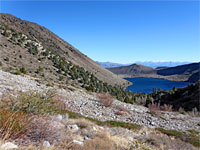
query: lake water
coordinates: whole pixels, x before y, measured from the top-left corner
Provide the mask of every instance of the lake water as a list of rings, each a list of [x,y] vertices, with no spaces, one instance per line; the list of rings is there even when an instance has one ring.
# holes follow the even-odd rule
[[[153,92],[153,88],[159,89],[160,87],[163,90],[169,90],[173,88],[174,87],[178,88],[187,86],[188,84],[188,82],[184,82],[170,81],[162,79],[156,78],[143,78],[137,77],[139,78],[124,78],[127,80],[133,83],[132,85],[126,88],[126,90],[133,92],[140,93],[151,93]]]

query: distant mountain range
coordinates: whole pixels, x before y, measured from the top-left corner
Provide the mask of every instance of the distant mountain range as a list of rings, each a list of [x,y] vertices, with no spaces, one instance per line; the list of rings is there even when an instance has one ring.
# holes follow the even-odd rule
[[[115,63],[107,61],[108,62],[103,62],[95,61],[103,67],[106,68],[111,68],[124,66],[131,65],[129,64],[125,64]]]
[[[187,62],[171,61],[137,61],[133,63],[134,65],[134,63],[150,67],[154,68],[159,67],[173,67],[177,66],[191,63],[192,62]],[[118,67],[132,65],[130,64],[124,64],[109,62],[110,61],[106,62],[103,62],[95,61],[103,67],[105,68],[109,68]]]

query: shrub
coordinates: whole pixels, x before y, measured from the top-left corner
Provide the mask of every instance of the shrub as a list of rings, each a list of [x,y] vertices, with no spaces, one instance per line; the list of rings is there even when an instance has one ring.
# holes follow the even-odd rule
[[[8,62],[9,60],[9,58],[7,56],[4,60]]]
[[[151,104],[148,104],[148,107],[151,113],[155,114],[159,113],[157,112],[161,110],[164,111],[172,111],[172,105],[169,105],[165,104],[162,106],[160,106],[160,102],[158,103],[154,103],[153,99]]]
[[[5,37],[9,37],[10,35],[10,34],[6,28],[3,33],[3,34]]]
[[[20,72],[24,74],[28,73],[27,72],[25,68],[23,66],[21,69],[20,67]]]
[[[43,72],[43,68],[40,66],[39,65],[38,72]]]
[[[98,95],[100,103],[101,103],[106,107],[110,107],[112,105],[113,101],[113,97],[111,95],[104,93],[98,93]]]
[[[172,111],[172,105],[163,104],[165,105],[161,106],[161,108],[160,109],[164,111]]]
[[[81,148],[78,149],[87,150],[115,150],[119,148],[117,147],[119,146],[115,145],[114,141],[109,138],[105,133],[105,135],[103,134],[98,134],[94,136],[91,140],[87,140],[84,144],[85,145]]]
[[[193,111],[189,111],[188,114],[193,117],[199,117],[200,116],[200,112],[198,112],[198,109],[196,107],[191,110]]]
[[[104,122],[109,126],[117,127],[121,127],[133,130],[137,130],[141,128],[141,126],[136,124],[123,122],[117,121],[110,121],[112,120]]]
[[[20,71],[17,71],[13,74],[18,75],[22,74],[21,73]]]
[[[53,99],[55,92],[51,91],[47,91],[44,93],[33,92],[25,93],[20,92],[17,98],[13,97],[12,97],[8,100],[3,101],[1,102],[3,107],[9,107],[11,110],[16,111],[20,111],[28,113],[39,114],[60,114],[64,113],[64,111],[61,107],[61,106],[58,102],[58,101]]]
[[[59,76],[59,81],[63,81],[64,79],[64,77],[63,76]]]
[[[36,46],[31,46],[33,47],[29,48],[28,52],[29,50],[29,54],[30,53],[34,55],[37,55],[38,54],[38,50]]]
[[[115,112],[115,115],[120,115],[120,116],[124,114],[124,112],[122,111],[119,111]]]
[[[14,112],[8,109],[8,110],[1,108],[0,109],[0,138],[4,140],[13,139],[13,140],[24,136],[25,134],[29,132],[29,130],[31,127],[31,116],[19,111]]]
[[[193,129],[191,129],[187,130],[187,131],[193,134],[200,134],[200,132]]]
[[[178,112],[182,114],[186,114],[185,110],[183,109],[185,108],[180,107],[178,110]]]
[[[0,66],[2,66],[2,62],[0,60]]]
[[[133,100],[132,102],[129,97],[126,96],[124,100],[125,103],[128,103],[133,104]]]
[[[154,103],[153,99],[151,104],[148,104],[148,106],[150,113],[157,114],[160,109],[160,103]]]
[[[124,107],[120,105],[114,105],[113,107],[117,109],[122,112],[125,112],[130,113],[129,110]]]
[[[200,147],[200,141],[199,136],[196,135],[196,132],[195,134],[191,132],[191,134],[187,134],[183,132],[181,132],[174,130],[168,130],[161,128],[157,128],[155,129],[169,136],[173,136],[180,139],[185,142],[187,142],[197,147]]]

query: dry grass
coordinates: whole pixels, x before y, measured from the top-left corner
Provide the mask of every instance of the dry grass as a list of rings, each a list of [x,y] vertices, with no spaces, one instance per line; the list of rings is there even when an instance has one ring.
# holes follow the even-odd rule
[[[113,97],[110,95],[106,93],[98,93],[98,95],[100,103],[101,103],[106,107],[110,107],[112,105],[113,101]]]
[[[154,114],[158,114],[158,112],[160,109],[160,103],[157,104],[152,101],[152,104],[148,104],[148,106],[150,113]]]
[[[16,111],[17,112],[12,112],[14,111],[4,109],[0,109],[0,138],[4,141],[10,139],[14,140],[18,138],[20,138],[26,135],[29,131],[32,126],[31,127],[31,122],[32,118],[31,115],[28,115],[22,112]]]
[[[115,115],[119,115],[120,116],[126,114],[122,111],[117,111],[116,110]]]
[[[200,139],[199,135],[193,133],[187,134],[187,133],[174,130],[168,130],[161,128],[156,128],[156,130],[160,131],[160,132],[169,136],[173,136],[177,139],[179,139],[187,143],[189,143],[196,147],[200,147]]]
[[[166,135],[162,134],[156,134],[156,132],[152,132],[152,134],[151,132],[145,142],[146,143],[151,145],[155,148],[152,149],[157,149],[170,150],[168,149],[175,150],[194,150],[195,148],[191,145],[182,141],[179,139],[174,140],[170,137]]]
[[[80,129],[88,128],[95,125],[93,124],[95,123],[90,122],[90,121],[83,118],[78,119],[70,120],[70,122],[75,122],[73,123],[77,124]]]
[[[114,105],[113,108],[115,108],[119,110],[120,111],[126,112],[129,113],[130,111],[126,108],[122,106],[118,105]]]
[[[170,111],[171,113],[172,109],[172,105],[169,105],[165,104],[159,108],[164,111]]]
[[[150,113],[155,114],[157,114],[158,116],[159,112],[160,111],[172,111],[172,105],[169,105],[165,104],[162,106],[161,107],[160,102],[158,103],[154,103],[154,102],[153,100],[151,104],[148,104],[148,106]]]
[[[85,150],[116,150],[117,148],[116,144],[108,137],[104,134],[97,134],[96,136],[91,139],[86,141],[82,149]]]

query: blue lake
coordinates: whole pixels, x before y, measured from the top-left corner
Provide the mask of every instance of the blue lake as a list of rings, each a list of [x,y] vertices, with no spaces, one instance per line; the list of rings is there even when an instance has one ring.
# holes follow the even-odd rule
[[[173,88],[174,87],[178,88],[187,86],[189,84],[188,82],[184,82],[170,81],[162,79],[156,78],[143,78],[137,77],[139,78],[123,78],[133,83],[132,85],[126,88],[126,90],[133,92],[140,93],[151,93],[153,92],[153,88],[159,89],[159,88],[163,90],[169,90]]]

